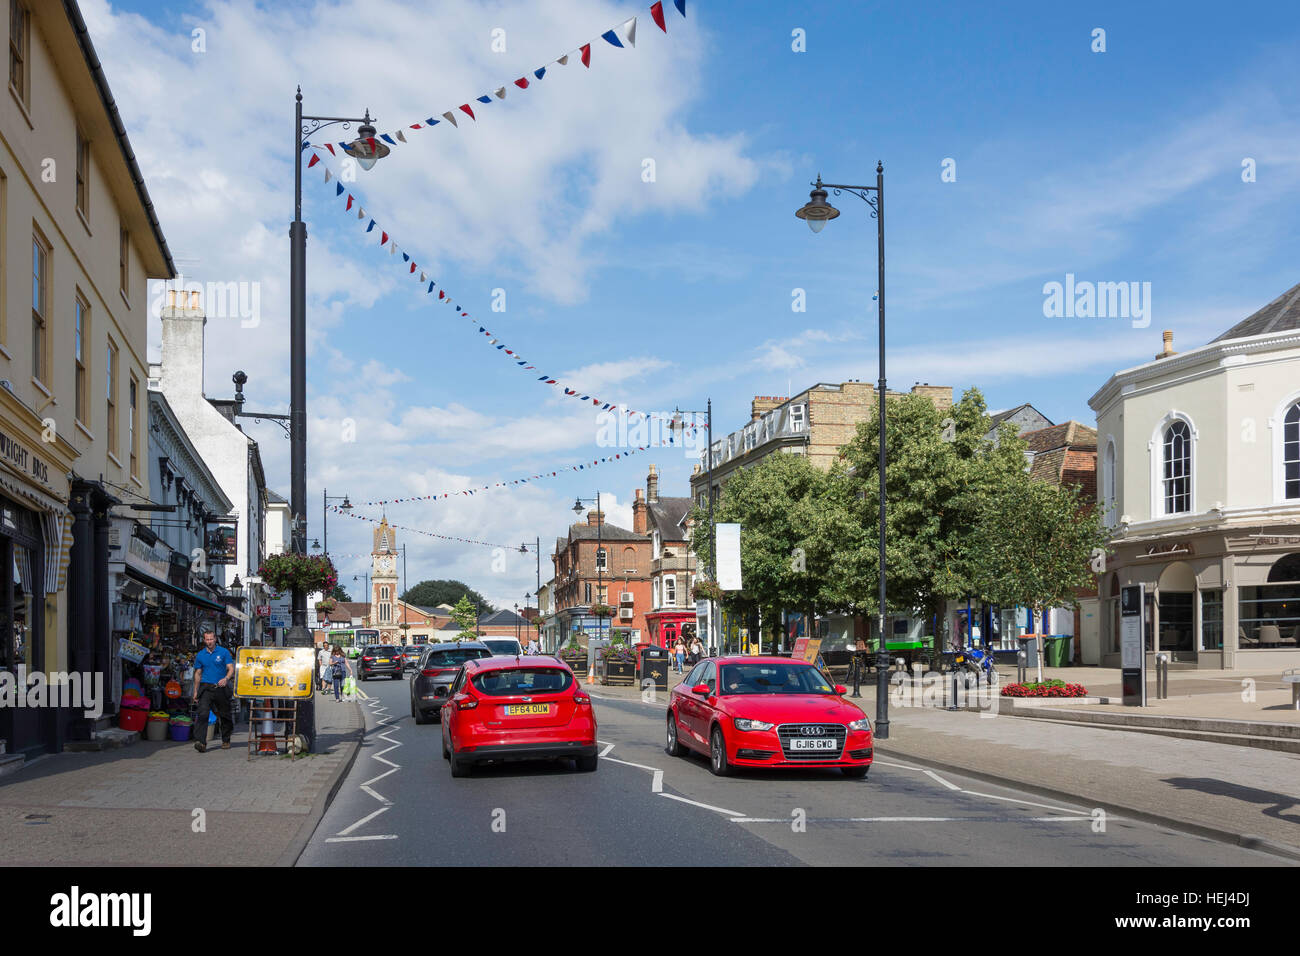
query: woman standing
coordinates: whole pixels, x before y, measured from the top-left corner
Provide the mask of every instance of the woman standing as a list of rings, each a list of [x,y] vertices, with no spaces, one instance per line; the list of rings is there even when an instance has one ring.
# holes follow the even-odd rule
[[[676,670],[678,674],[682,674],[685,657],[685,645],[679,637],[674,647],[674,654]]]
[[[343,680],[351,674],[351,665],[347,660],[339,646],[335,645],[332,650],[331,663],[331,674],[335,701],[341,700],[341,692]]]
[[[691,643],[691,655],[695,662],[699,662],[703,656],[703,647],[697,636]]]

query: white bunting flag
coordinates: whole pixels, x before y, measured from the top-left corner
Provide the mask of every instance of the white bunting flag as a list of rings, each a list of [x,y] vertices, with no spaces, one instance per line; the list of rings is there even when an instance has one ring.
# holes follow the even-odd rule
[[[457,126],[457,122],[455,117],[453,113],[449,111],[442,114],[442,116],[454,126]]]
[[[622,26],[623,37],[631,48],[635,46],[636,28],[636,18],[634,17],[625,22]]]
[[[494,91],[494,92],[498,99],[504,99],[506,92],[506,87],[501,87]]]
[[[404,143],[408,142],[402,130],[397,130],[395,134],[396,138],[400,141]]]
[[[562,66],[567,65],[569,55],[565,55],[557,59],[555,62]]]

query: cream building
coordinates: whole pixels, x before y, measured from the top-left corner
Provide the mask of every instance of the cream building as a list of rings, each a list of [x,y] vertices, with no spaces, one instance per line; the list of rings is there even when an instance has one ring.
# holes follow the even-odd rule
[[[1103,665],[1119,666],[1118,594],[1121,586],[1143,583],[1148,597],[1148,651],[1169,651],[1176,666],[1267,670],[1300,666],[1300,288],[1299,284],[1211,342],[1182,354],[1172,351],[1172,334],[1166,331],[1164,352],[1148,363],[1116,373],[1088,402],[1098,415],[1098,498],[1107,522],[1114,530],[1112,553],[1101,587]]]
[[[76,3],[7,0],[3,27],[9,59],[8,92],[0,95],[0,486],[0,566],[17,569],[0,589],[0,670],[109,672],[112,665],[106,581],[112,507],[128,492],[148,496],[146,422],[147,279],[173,277],[174,266],[127,135]],[[59,750],[64,740],[89,736],[88,722],[69,711],[5,711],[0,714],[0,741],[14,753]]]

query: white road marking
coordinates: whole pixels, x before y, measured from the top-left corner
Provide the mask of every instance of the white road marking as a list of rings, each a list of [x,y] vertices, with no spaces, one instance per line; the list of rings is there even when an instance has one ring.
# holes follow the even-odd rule
[[[1041,803],[1037,803],[1017,798],[986,794],[978,792],[966,790],[962,790],[963,793],[974,796],[1019,803],[1024,805],[1040,807],[1064,814],[1080,813],[1082,809],[1077,807],[1063,808]]]
[[[615,744],[609,742],[602,751],[597,755],[601,757],[605,757],[608,753],[614,749]]]
[[[960,786],[950,783],[931,770],[924,770],[923,772],[946,787],[950,790],[961,791],[962,789]]]
[[[390,807],[386,806],[375,811],[352,824],[343,830],[339,831],[338,836],[346,836],[366,823],[383,813],[387,811]]]
[[[1089,822],[1092,818],[1088,816],[1052,816],[1033,818],[938,817],[872,817],[850,818],[808,818],[803,822],[810,823],[926,823],[949,822],[1002,822],[1009,823],[1032,822]],[[790,824],[793,818],[766,818],[734,817],[730,822],[751,824],[768,823]]]
[[[356,837],[332,837],[325,840],[326,843],[333,843],[352,842],[382,840],[393,840],[398,839],[398,835],[394,834],[387,834],[385,835],[362,836]]]
[[[691,800],[665,792],[659,792],[660,796],[719,813],[731,817],[743,817],[742,812],[729,810]]]
[[[663,783],[663,777],[664,771],[655,769],[652,784],[652,793],[662,793]]]
[[[609,757],[603,757],[604,760],[641,769],[662,775],[662,771],[656,768],[631,762]]]

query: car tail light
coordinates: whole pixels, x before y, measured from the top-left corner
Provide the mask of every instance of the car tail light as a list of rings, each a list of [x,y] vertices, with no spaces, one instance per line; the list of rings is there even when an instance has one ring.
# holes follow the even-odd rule
[[[370,656],[363,656],[362,659],[365,662],[371,662],[375,660],[375,658]]]
[[[441,671],[438,669],[423,669],[421,672],[421,676],[430,677],[438,675]]]
[[[478,701],[472,697],[465,696],[459,698],[455,701],[457,709],[461,710],[472,709],[478,707]]]
[[[591,702],[589,695],[581,692],[575,692],[573,700],[576,705],[583,706],[590,706]]]

